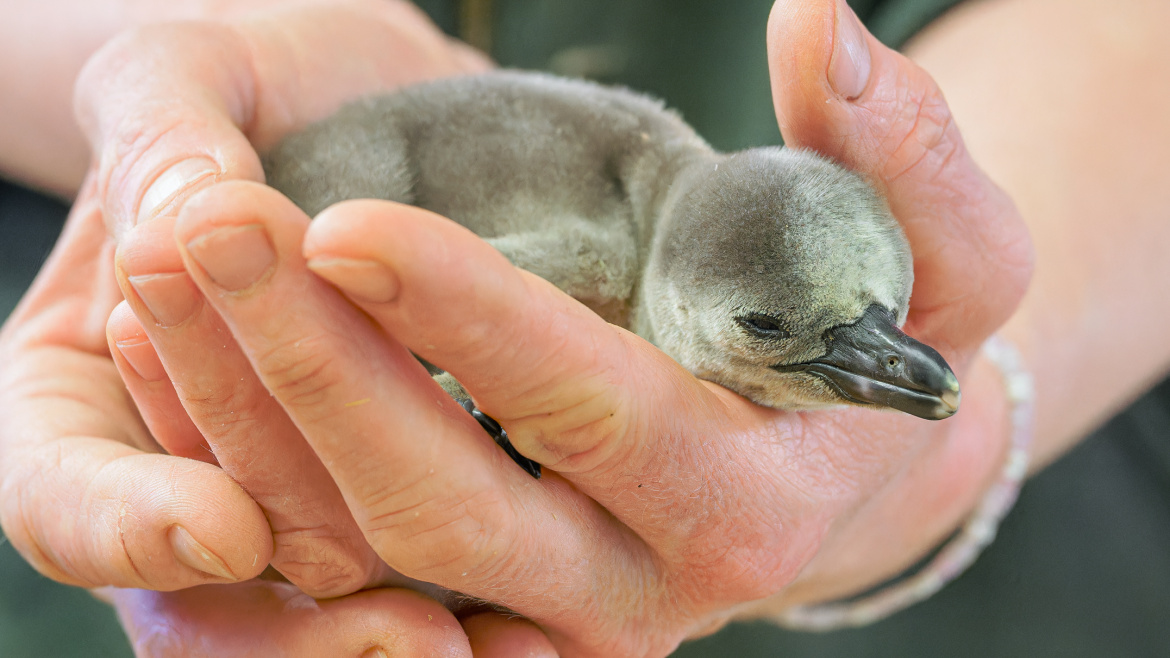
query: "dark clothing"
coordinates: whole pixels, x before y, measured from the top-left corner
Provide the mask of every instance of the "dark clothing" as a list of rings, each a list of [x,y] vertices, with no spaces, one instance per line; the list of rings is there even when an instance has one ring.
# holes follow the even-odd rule
[[[684,646],[675,655],[686,658],[802,656],[881,657],[1135,657],[1170,654],[1170,402],[1170,380],[1164,382],[1027,485],[1016,510],[1006,519],[998,539],[969,572],[928,601],[871,627],[821,635],[787,632],[765,623],[734,625],[713,636]],[[764,27],[773,0],[706,1],[702,0],[495,0],[495,17],[491,23],[492,53],[502,65],[582,74],[663,96],[718,149],[729,150],[779,142],[768,85]],[[79,590],[57,585],[35,575],[7,544],[0,547],[0,657],[130,655],[111,612]],[[65,208],[11,185],[0,185],[0,317],[4,316],[31,279],[58,230]],[[878,38],[895,47],[958,0],[855,0],[852,4]],[[420,0],[420,4],[450,33],[458,33],[459,10],[452,0]]]

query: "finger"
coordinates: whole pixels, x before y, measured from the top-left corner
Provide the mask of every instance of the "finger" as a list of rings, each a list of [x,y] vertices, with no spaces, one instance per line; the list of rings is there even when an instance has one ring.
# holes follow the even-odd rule
[[[113,585],[167,589],[246,578],[261,571],[272,550],[267,523],[253,501],[219,468],[182,458],[144,454],[131,446],[152,443],[105,349],[104,320],[119,298],[109,267],[107,239],[96,204],[84,190],[54,251],[0,338],[0,507],[0,524],[16,548],[41,572],[63,582],[87,586]]]
[[[315,601],[289,584],[256,580],[228,586],[199,587],[178,592],[164,593],[139,590],[104,590],[99,594],[113,603],[138,657],[180,656],[225,658],[257,655],[258,647],[263,655],[311,658],[319,656],[363,658],[433,656],[471,657],[472,651],[458,621],[439,603],[411,590],[395,589],[370,590],[331,600]]]
[[[1033,255],[1027,232],[1010,199],[973,162],[939,88],[924,70],[870,36],[843,0],[781,0],[775,4],[769,21],[768,44],[774,101],[784,139],[790,146],[813,149],[865,174],[884,191],[894,213],[906,231],[914,253],[916,279],[909,322],[912,329],[945,351],[961,348],[968,353],[1005,321],[1021,298],[1030,276]]]
[[[130,307],[123,302],[117,306],[111,314],[107,327],[111,355],[126,386],[151,435],[168,454],[219,465],[210,447],[184,409],[155,349]],[[150,450],[150,446],[137,446],[144,450]]]
[[[473,655],[477,658],[510,658],[514,657],[537,658],[545,657],[554,658],[558,655],[554,646],[540,628],[528,620],[495,612],[486,612],[473,615],[461,620],[462,627],[467,634]]]
[[[137,223],[164,213],[195,190],[224,178],[263,179],[262,169],[251,144],[239,128],[253,117],[252,82],[248,69],[236,63],[249,61],[248,44],[235,32],[218,24],[155,25],[127,33],[109,43],[91,59],[78,78],[76,101],[78,117],[97,158],[99,191],[109,232],[118,237]]]
[[[345,291],[378,323],[417,354],[453,374],[475,398],[480,407],[501,422],[521,452],[552,467],[637,534],[668,564],[689,563],[689,577],[710,569],[709,601],[719,599],[723,587],[736,588],[745,583],[771,594],[796,566],[789,553],[775,548],[782,539],[794,554],[808,549],[820,525],[794,523],[792,517],[807,510],[810,488],[791,482],[806,475],[791,467],[791,452],[800,437],[805,417],[761,408],[717,386],[702,383],[648,343],[605,322],[543,280],[515,268],[490,246],[453,222],[420,209],[379,201],[357,201],[336,205],[315,218],[303,246],[315,271]],[[657,563],[645,566],[652,574],[660,567]]]
[[[192,199],[182,212],[176,231],[190,274],[219,311],[263,383],[282,404],[335,478],[368,541],[391,566],[409,576],[500,603],[533,619],[580,617],[614,602],[591,594],[597,579],[632,587],[645,585],[645,574],[631,566],[650,559],[605,512],[554,475],[537,483],[506,456],[467,413],[432,381],[418,360],[307,269],[301,251],[308,218],[289,201],[270,188],[242,182],[222,184]],[[553,580],[535,575],[554,572],[568,562],[579,568]]]
[[[270,10],[263,17],[237,23],[194,23],[154,24],[129,32],[105,45],[89,62],[79,77],[75,102],[77,115],[99,161],[98,183],[111,233],[120,235],[135,223],[171,212],[195,191],[222,179],[264,180],[254,145],[264,148],[289,131],[325,116],[349,99],[429,78],[480,69],[483,64],[452,49],[445,38],[411,2],[351,1]]]
[[[4,505],[0,512],[5,534],[28,561],[43,574],[60,582],[87,587],[109,585],[169,590],[216,582],[231,582],[252,577],[262,571],[271,552],[271,540],[264,516],[248,496],[218,468],[196,461],[161,455],[148,455],[112,441],[82,436],[56,439],[11,455],[17,462],[3,468]],[[68,410],[55,405],[56,414]]]
[[[425,482],[425,491],[409,491],[410,497],[447,499],[430,488],[462,481],[456,492],[492,489],[504,483],[527,484],[526,477],[504,459],[473,419],[431,381],[424,368],[404,348],[384,340],[362,316],[308,272],[298,251],[308,218],[285,198],[267,187],[229,182],[194,198],[183,210],[175,235],[184,246],[190,274],[221,314],[266,389],[265,397],[278,401],[328,465],[355,511],[372,503],[381,509],[376,497],[386,495],[387,480],[400,483]],[[408,424],[419,438],[410,440],[395,438],[385,418],[387,408],[417,416],[395,424]],[[371,441],[355,450],[354,439],[383,426],[394,440]],[[438,461],[446,471],[440,478],[428,478]],[[426,554],[438,548],[419,544],[414,549]],[[443,455],[469,455],[468,459],[440,460]],[[394,465],[388,472],[373,466],[384,464]]]
[[[679,445],[640,445],[627,440],[653,421],[658,429],[674,426],[673,418],[652,418],[653,410],[637,406],[650,397],[654,403],[722,415],[724,402],[673,361],[641,339],[611,325],[545,281],[516,268],[476,235],[451,221],[420,209],[375,200],[342,203],[322,213],[314,222],[304,244],[312,269],[351,295],[379,323],[421,357],[454,374],[485,411],[502,422],[523,453],[572,478],[586,492],[609,505],[615,480],[641,472],[654,451],[672,451],[681,459],[689,448]],[[379,288],[369,285],[374,279],[388,282]],[[672,477],[658,470],[655,477]]]
[[[130,307],[145,321],[142,326],[175,386],[184,417],[189,417],[224,469],[248,491],[269,517],[274,543],[273,566],[306,592],[323,597],[350,593],[370,584],[381,569],[381,560],[365,542],[335,483],[281,406],[262,385],[215,310],[205,304],[197,288],[185,272],[173,239],[173,220],[163,218],[137,227],[126,234],[118,253],[118,275]]]

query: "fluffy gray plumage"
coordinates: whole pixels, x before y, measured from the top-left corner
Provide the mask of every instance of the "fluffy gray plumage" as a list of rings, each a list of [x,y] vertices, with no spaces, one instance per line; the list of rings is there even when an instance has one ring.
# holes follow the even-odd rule
[[[448,217],[476,232],[518,266],[545,278],[613,322],[632,328],[696,374],[770,407],[805,408],[847,402],[899,407],[870,394],[867,383],[838,383],[831,367],[803,368],[828,357],[837,328],[862,326],[865,314],[900,326],[905,319],[913,277],[911,256],[904,234],[885,203],[859,176],[811,153],[779,148],[759,148],[731,154],[718,154],[660,102],[625,90],[538,74],[501,72],[432,82],[358,102],[286,140],[264,158],[268,182],[312,215],[339,200],[377,197],[416,205]],[[859,347],[890,375],[898,375],[894,356]],[[946,417],[957,403],[956,382],[948,411],[909,412],[926,417]]]

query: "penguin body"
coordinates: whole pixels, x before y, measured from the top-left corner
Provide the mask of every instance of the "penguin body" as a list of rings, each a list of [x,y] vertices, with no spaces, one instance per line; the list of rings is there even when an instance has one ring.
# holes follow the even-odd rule
[[[534,73],[497,72],[430,82],[356,102],[282,142],[263,159],[269,182],[312,216],[335,202],[356,198],[378,198],[417,205],[457,221],[487,240],[515,264],[548,280],[613,322],[629,327],[697,374],[769,407],[799,409],[846,403],[896,408],[927,418],[946,418],[958,408],[958,382],[938,353],[901,333],[914,275],[907,239],[885,203],[859,176],[812,153],[771,147],[720,155],[659,101],[622,89]]]

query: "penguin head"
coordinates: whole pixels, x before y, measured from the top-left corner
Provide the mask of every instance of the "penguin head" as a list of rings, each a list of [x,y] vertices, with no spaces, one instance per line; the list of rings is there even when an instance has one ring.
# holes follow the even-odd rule
[[[691,165],[677,177],[664,203],[642,283],[643,323],[658,346],[700,377],[716,382],[766,406],[797,409],[849,403],[898,409],[925,418],[946,418],[958,408],[958,383],[938,352],[902,333],[913,281],[913,266],[908,241],[884,200],[858,175],[809,152],[762,147],[729,155],[716,162]]]

